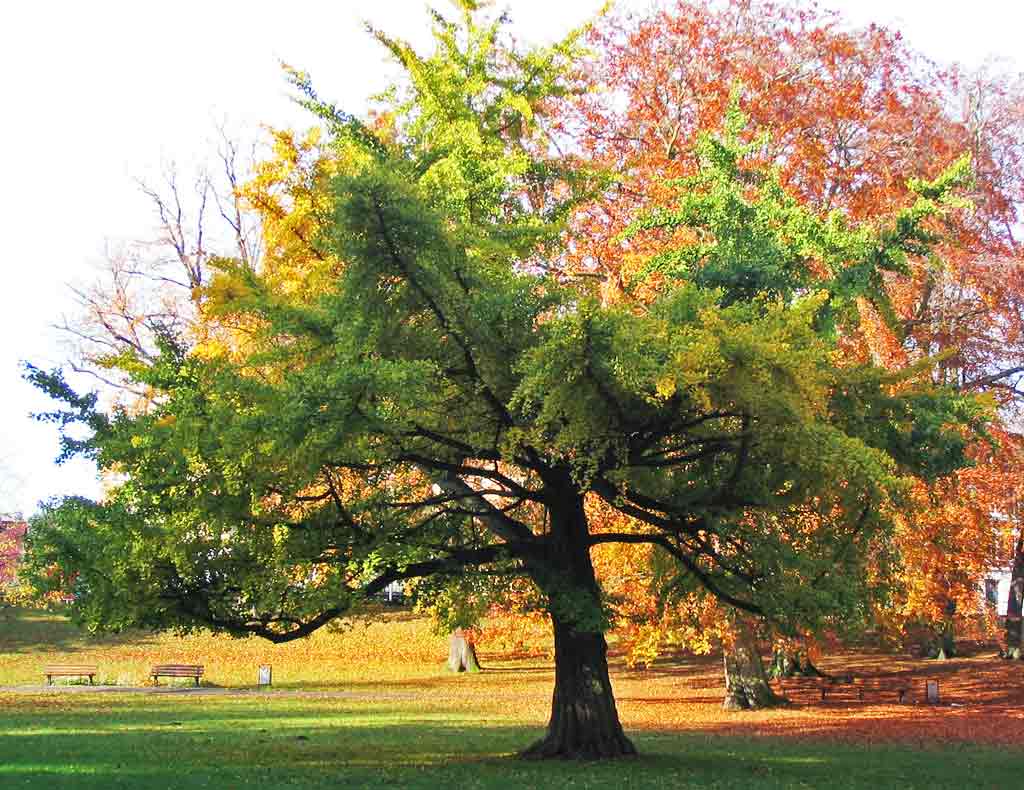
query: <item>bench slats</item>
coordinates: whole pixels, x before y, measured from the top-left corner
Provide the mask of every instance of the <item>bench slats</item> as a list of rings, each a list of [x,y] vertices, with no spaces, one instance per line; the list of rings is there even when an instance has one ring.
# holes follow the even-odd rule
[[[838,694],[844,696],[852,690],[853,686],[848,682],[841,682],[825,677],[797,677],[777,679],[779,691],[784,695],[811,693],[825,701],[828,695]]]
[[[787,679],[780,681],[780,688],[784,694],[812,693],[816,696],[819,696],[821,700],[825,700],[830,687],[829,683],[813,679]]]
[[[910,690],[910,683],[908,679],[895,676],[858,677],[855,682],[858,688],[859,699],[863,701],[865,692],[877,694],[890,693],[896,694],[898,702],[904,702],[906,695]]]
[[[159,677],[191,677],[195,679],[196,686],[198,686],[200,678],[204,673],[204,665],[167,664],[165,665],[154,665],[151,670],[150,675],[153,679],[155,683]]]
[[[92,685],[94,676],[99,673],[97,665],[46,665],[42,671],[47,680],[47,685],[52,685],[52,681],[53,677],[79,677],[88,676],[90,685]]]

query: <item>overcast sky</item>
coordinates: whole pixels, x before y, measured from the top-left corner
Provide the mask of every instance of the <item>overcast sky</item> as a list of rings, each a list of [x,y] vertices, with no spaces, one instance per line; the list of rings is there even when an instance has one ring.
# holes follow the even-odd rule
[[[310,123],[290,101],[278,64],[282,60],[310,72],[321,95],[358,114],[368,96],[385,86],[390,72],[379,46],[363,33],[361,19],[415,42],[426,42],[425,4],[419,0],[247,1],[114,2],[110,0],[6,3],[0,15],[0,83],[5,112],[0,128],[0,259],[3,265],[0,306],[0,511],[13,508],[31,514],[39,500],[64,493],[96,494],[95,472],[82,462],[55,467],[57,440],[54,428],[31,421],[27,413],[47,408],[47,402],[19,378],[21,359],[47,368],[64,361],[58,335],[50,325],[74,308],[68,284],[89,282],[107,240],[152,238],[154,227],[149,207],[136,188],[134,179],[158,174],[162,165],[173,160],[185,173],[211,154],[217,124],[250,139],[261,125],[303,127]],[[1019,51],[1024,12],[1007,0],[976,0],[968,5],[941,0],[827,0],[821,5],[838,9],[855,24],[876,22],[902,30],[911,46],[936,61],[974,66],[995,55],[1023,67]],[[524,40],[550,41],[590,17],[602,0],[509,0],[514,27]],[[624,0],[623,5],[645,8],[648,0]]]

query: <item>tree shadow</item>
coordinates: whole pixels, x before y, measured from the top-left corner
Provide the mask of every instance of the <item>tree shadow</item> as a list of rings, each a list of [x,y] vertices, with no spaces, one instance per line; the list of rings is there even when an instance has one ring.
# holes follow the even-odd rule
[[[101,702],[85,702],[70,709],[65,706],[26,706],[0,714],[0,784],[31,788],[72,786],[81,790],[122,787],[260,787],[393,786],[409,788],[451,786],[563,788],[567,786],[606,788],[662,786],[713,787],[817,787],[833,785],[842,776],[846,786],[957,787],[966,782],[966,771],[982,771],[988,785],[1009,787],[1018,775],[1020,752],[978,750],[950,755],[917,750],[892,752],[834,743],[724,737],[720,735],[647,732],[634,735],[642,758],[608,763],[523,762],[513,755],[541,733],[537,728],[481,722],[478,717],[418,713],[406,706],[381,704],[371,710],[345,710],[332,703],[250,701],[222,703],[145,698],[145,704],[114,706]]]
[[[40,610],[16,608],[7,613],[7,619],[0,621],[0,654],[24,654],[62,652],[71,654],[109,647],[132,646],[144,647],[155,642],[153,635],[146,632],[133,631],[116,634],[92,634],[77,627],[62,614]]]

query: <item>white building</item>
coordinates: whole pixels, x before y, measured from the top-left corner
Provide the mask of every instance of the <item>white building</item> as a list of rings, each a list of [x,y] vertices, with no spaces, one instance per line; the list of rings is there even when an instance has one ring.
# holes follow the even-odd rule
[[[1005,616],[1007,612],[1011,579],[1011,569],[1007,568],[1002,570],[990,573],[984,582],[982,592],[986,601],[995,604],[998,616]]]

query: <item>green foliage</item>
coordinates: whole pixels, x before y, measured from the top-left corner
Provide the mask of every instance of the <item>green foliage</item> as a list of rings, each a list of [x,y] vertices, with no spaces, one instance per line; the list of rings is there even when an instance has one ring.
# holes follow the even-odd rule
[[[322,198],[331,206],[317,241],[340,267],[323,297],[281,299],[271,278],[249,271],[231,310],[249,332],[233,357],[193,354],[168,340],[154,365],[127,357],[110,361],[153,395],[147,408],[99,413],[93,396],[80,397],[56,374],[31,371],[30,378],[69,407],[48,417],[62,426],[83,422],[92,434],[64,446],[90,454],[118,481],[103,504],[70,500],[47,507],[34,525],[33,578],[74,585],[77,616],[92,627],[199,627],[285,640],[307,635],[395,579],[430,578],[444,622],[467,623],[478,609],[450,605],[451,595],[486,589],[483,577],[529,576],[543,592],[552,616],[583,632],[603,631],[607,621],[589,558],[592,534],[583,503],[594,498],[640,527],[627,540],[647,540],[673,557],[686,573],[722,600],[787,625],[819,622],[825,612],[855,611],[869,593],[863,569],[884,540],[910,473],[939,474],[962,465],[965,440],[985,422],[975,402],[929,386],[925,375],[895,381],[873,367],[838,360],[836,318],[853,322],[859,296],[887,306],[882,277],[935,242],[925,225],[939,213],[959,170],[917,187],[920,197],[887,228],[856,226],[837,214],[818,218],[785,193],[772,169],[747,166],[743,116],[731,111],[724,136],[700,139],[701,172],[677,184],[677,199],[637,222],[632,232],[672,233],[678,247],[652,260],[649,270],[667,276],[645,310],[603,304],[549,272],[567,243],[563,219],[610,179],[553,154],[543,123],[544,106],[572,89],[564,73],[577,51],[578,34],[551,48],[518,52],[501,37],[501,21],[478,25],[470,2],[459,24],[435,16],[436,52],[423,58],[402,42],[374,33],[407,70],[407,86],[394,94],[395,135],[386,139],[316,98],[303,74],[294,77],[308,104],[331,122],[339,165]]]
[[[631,225],[626,238],[654,230],[665,233],[688,229],[694,240],[653,257],[645,273],[657,272],[692,282],[702,289],[719,290],[722,305],[773,298],[789,301],[813,288],[830,294],[819,318],[824,328],[837,320],[851,328],[857,324],[856,298],[868,299],[895,328],[896,323],[883,278],[886,272],[908,273],[908,256],[924,256],[939,239],[928,223],[948,208],[969,205],[953,192],[970,184],[970,158],[962,157],[932,182],[913,179],[908,183],[916,201],[879,226],[867,224],[854,227],[838,209],[821,218],[783,189],[778,169],[750,163],[765,146],[764,134],[747,142],[748,118],[739,110],[738,95],[734,94],[720,137],[706,132],[699,137],[695,152],[701,167],[695,175],[672,182],[678,196],[674,205],[655,209]]]

